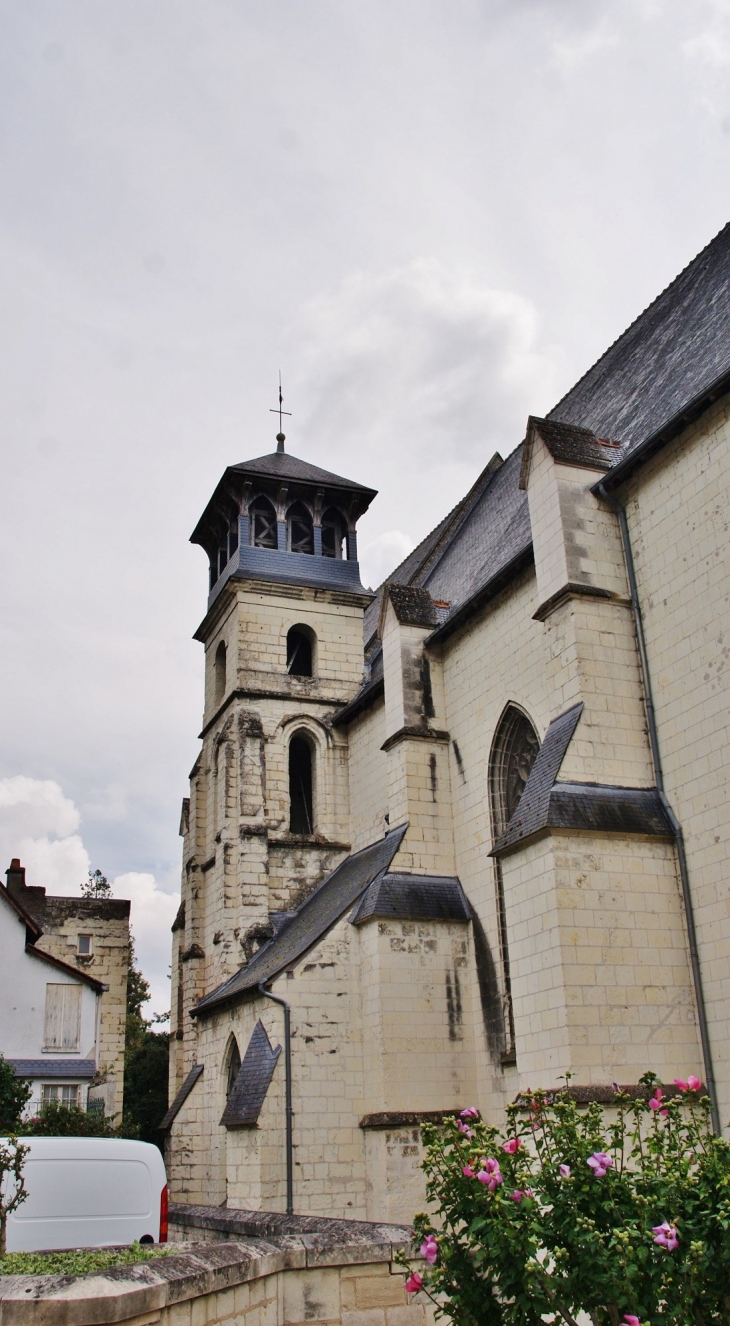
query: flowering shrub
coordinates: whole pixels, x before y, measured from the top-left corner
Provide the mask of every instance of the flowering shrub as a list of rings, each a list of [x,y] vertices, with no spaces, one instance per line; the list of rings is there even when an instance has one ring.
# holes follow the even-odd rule
[[[415,1227],[425,1268],[409,1273],[407,1292],[425,1291],[458,1326],[540,1326],[544,1322],[575,1322],[582,1310],[596,1326],[730,1326],[730,1145],[711,1133],[708,1101],[697,1078],[677,1082],[669,1094],[647,1073],[643,1098],[616,1095],[614,1120],[605,1120],[601,1105],[578,1106],[567,1088],[557,1093],[531,1092],[508,1109],[507,1137],[479,1120],[473,1107],[439,1127],[424,1125],[426,1189],[435,1217],[416,1216]]]

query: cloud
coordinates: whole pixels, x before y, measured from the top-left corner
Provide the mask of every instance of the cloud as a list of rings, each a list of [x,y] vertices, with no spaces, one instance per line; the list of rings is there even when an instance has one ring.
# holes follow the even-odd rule
[[[289,334],[299,347],[299,369],[294,391],[305,402],[296,446],[303,436],[304,454],[321,453],[335,470],[337,453],[346,445],[351,476],[369,483],[378,474],[388,474],[389,483],[363,527],[361,543],[364,577],[376,584],[445,513],[497,448],[506,456],[522,438],[528,399],[535,409],[550,402],[556,387],[553,354],[540,346],[537,310],[523,295],[492,287],[470,269],[424,257],[382,273],[354,271],[333,291],[307,303]]]
[[[65,795],[57,782],[18,775],[0,779],[0,856],[7,864],[16,856],[26,868],[26,882],[30,885],[42,885],[50,895],[81,896],[81,885],[90,869],[90,858],[79,833],[80,814],[73,801]],[[144,1013],[163,1012],[171,1007],[168,974],[171,947],[170,930],[179,902],[179,895],[163,891],[153,873],[125,872],[111,879],[113,896],[131,900],[131,927],[135,940],[137,964],[151,985],[151,996]]]

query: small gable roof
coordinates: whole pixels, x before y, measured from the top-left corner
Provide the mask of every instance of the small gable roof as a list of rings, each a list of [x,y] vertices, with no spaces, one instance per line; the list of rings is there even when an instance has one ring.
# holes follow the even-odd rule
[[[306,954],[353,905],[368,886],[379,876],[387,871],[409,827],[405,824],[389,831],[384,838],[349,856],[326,878],[281,927],[272,939],[255,953],[251,960],[232,977],[203,998],[192,1011],[195,1016],[205,1015],[221,1005],[256,991],[262,982],[267,983]]]

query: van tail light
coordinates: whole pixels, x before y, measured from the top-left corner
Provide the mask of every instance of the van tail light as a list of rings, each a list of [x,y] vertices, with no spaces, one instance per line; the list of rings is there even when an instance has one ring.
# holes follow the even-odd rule
[[[166,1243],[168,1240],[168,1188],[166,1184],[162,1190],[160,1196],[160,1216],[159,1243]]]

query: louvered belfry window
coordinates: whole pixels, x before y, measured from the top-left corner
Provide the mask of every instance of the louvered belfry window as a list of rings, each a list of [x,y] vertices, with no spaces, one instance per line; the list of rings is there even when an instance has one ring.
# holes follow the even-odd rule
[[[80,1042],[82,988],[77,984],[62,984],[48,983],[46,987],[44,1049],[62,1051],[78,1051]]]
[[[314,550],[313,531],[313,523],[310,513],[302,503],[298,502],[289,507],[287,516],[288,550],[295,553],[313,554]]]
[[[253,546],[262,548],[277,549],[277,524],[276,513],[272,504],[267,498],[261,496],[253,502],[250,510],[251,530],[251,539]]]

